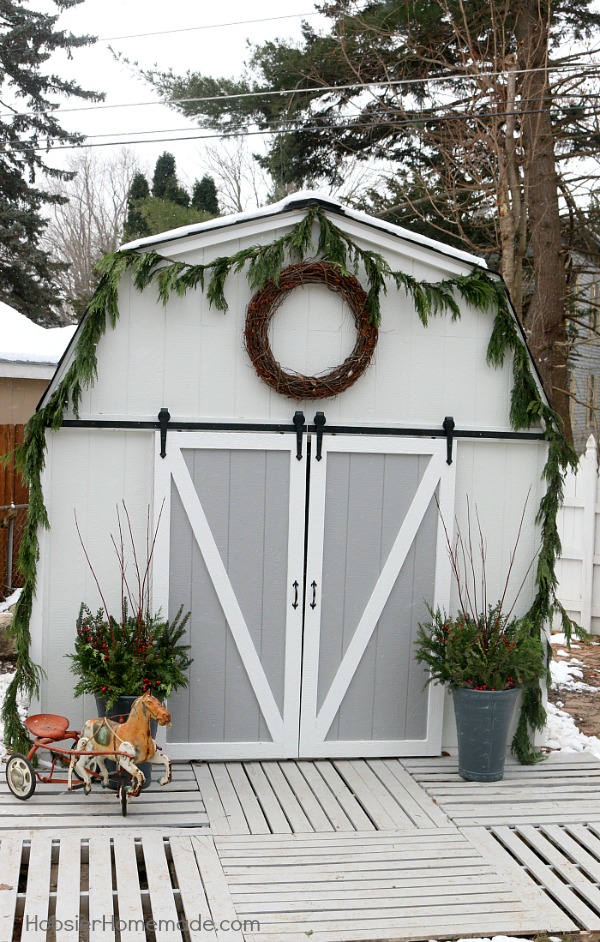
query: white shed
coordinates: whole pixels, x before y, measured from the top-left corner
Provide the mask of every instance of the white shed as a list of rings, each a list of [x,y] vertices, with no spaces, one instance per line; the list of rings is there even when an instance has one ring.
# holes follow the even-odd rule
[[[513,583],[518,586],[537,548],[535,516],[546,487],[542,479],[548,449],[542,423],[535,424],[547,406],[508,306],[504,311],[504,334],[512,336],[503,363],[494,368],[485,361],[498,312],[467,286],[484,284],[499,297],[498,282],[475,256],[343,207],[313,192],[295,195],[255,213],[225,217],[131,243],[112,265],[42,403],[46,432],[45,466],[40,481],[50,529],[39,529],[40,557],[31,619],[31,658],[46,670],[39,705],[41,710],[68,715],[72,724],[95,712],[94,703],[72,699],[73,679],[65,655],[74,648],[75,621],[81,600],[95,609],[101,604],[77,538],[75,514],[109,605],[118,608],[120,581],[109,534],[115,530],[116,506],[124,500],[140,541],[144,542],[148,507],[155,523],[163,507],[153,570],[153,606],[173,614],[181,605],[190,610],[189,638],[194,659],[188,689],[172,695],[168,754],[218,759],[318,756],[436,755],[453,741],[453,720],[444,695],[434,686],[423,688],[424,672],[412,657],[416,627],[427,615],[427,604],[456,608],[443,532],[436,501],[450,528],[455,516],[464,524],[467,500],[477,506],[488,539],[488,588],[492,596],[501,589],[527,492],[531,487]],[[524,432],[511,423],[511,393],[520,376],[542,413]],[[377,271],[384,282],[378,331],[364,312],[372,303]],[[284,266],[283,282],[260,289],[260,266]],[[528,577],[519,608],[526,611],[537,592],[534,569]],[[339,268],[341,246],[346,246],[349,272]],[[110,294],[119,275],[118,300]]]

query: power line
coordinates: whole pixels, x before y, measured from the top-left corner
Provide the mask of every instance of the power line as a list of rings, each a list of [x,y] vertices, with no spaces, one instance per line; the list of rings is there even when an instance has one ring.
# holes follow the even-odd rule
[[[409,119],[395,118],[392,110],[388,108],[386,113],[378,112],[377,124],[394,126],[402,123],[427,122],[439,122],[470,119],[475,120],[495,117],[500,118],[540,113],[538,109],[534,110],[522,108],[514,112],[497,111],[491,112],[448,113],[446,106],[438,105],[439,111],[431,110],[416,115]],[[130,130],[121,132],[117,131],[82,135],[86,142],[102,138],[121,138],[128,135],[169,134],[188,132],[193,129],[188,126],[169,128],[154,128],[136,131]],[[261,133],[286,133],[306,129],[304,125],[294,122],[294,127],[289,126],[293,123],[283,117],[264,122]],[[198,130],[212,131],[224,137],[232,135],[250,133],[245,126],[227,128],[218,126],[198,125]],[[359,125],[355,124],[316,126],[310,130],[330,129],[334,127],[351,128],[357,126],[364,127],[369,125]],[[560,115],[571,108],[570,103],[555,103],[555,111]],[[600,93],[577,96],[577,101],[585,100],[600,101]],[[356,121],[361,118],[361,111],[353,114],[349,113],[344,116],[344,121]],[[18,145],[13,146],[13,150],[27,149],[27,141],[22,141],[22,148]],[[521,99],[521,103],[528,101],[538,101],[537,97]],[[136,142],[145,143],[144,139]],[[39,147],[40,152],[46,147]],[[132,140],[126,143],[136,143]]]
[[[546,113],[547,109],[543,108],[516,112],[496,112],[473,114],[457,114],[446,116],[426,116],[394,120],[360,123],[320,125],[312,129],[317,133],[324,131],[351,131],[371,129],[375,127],[408,127],[418,124],[436,123],[436,125],[459,120],[476,120],[502,118]],[[199,140],[207,140],[229,137],[227,130],[216,128],[199,128],[197,133],[175,137],[160,137],[142,140],[108,141],[85,144],[60,144],[55,147],[52,146],[52,139],[47,139],[45,146],[28,147],[24,141],[22,147],[11,147],[12,151],[19,154],[56,152],[60,151],[88,149],[102,147],[157,143],[174,143]],[[255,130],[231,129],[231,133],[241,133],[245,136],[257,136],[280,135],[306,130],[303,126],[291,127],[282,126]],[[598,110],[591,113],[598,114]],[[141,134],[150,132],[136,132]]]
[[[152,32],[105,37],[98,37],[97,42],[117,41],[136,38],[141,38],[179,33],[185,33],[195,31],[225,28],[234,26],[277,21],[301,17],[318,16],[318,12],[314,11],[306,13],[297,13],[271,17],[266,17],[258,19],[250,19],[214,24],[167,30],[163,30]]]
[[[117,104],[98,104],[84,107],[50,109],[33,112],[16,112],[15,117],[41,116],[46,114],[59,115],[102,110],[163,105],[167,106],[197,103],[225,102],[253,98],[260,98],[315,94],[344,91],[419,85],[457,80],[475,80],[490,77],[497,77],[505,75],[506,71],[459,73],[415,79],[384,80],[364,83],[359,82],[333,86],[319,86],[278,90],[266,89],[240,93],[175,99],[159,101],[142,101]],[[577,77],[596,74],[600,69],[595,66],[581,67],[580,64],[548,66],[548,71],[560,71],[568,69],[577,70]],[[528,75],[542,70],[532,68],[510,71],[516,75]]]
[[[280,16],[234,21],[217,24],[212,24],[168,30],[162,30],[151,32],[111,37],[98,37],[92,36],[90,45],[103,42],[118,41],[136,38],[154,37],[158,36],[195,31],[225,28],[240,25],[248,25],[302,17],[318,16],[320,14],[316,11],[312,11],[314,12],[290,14]],[[10,46],[12,51],[24,51],[30,49],[29,45],[14,44]],[[82,38],[78,36],[77,39]]]

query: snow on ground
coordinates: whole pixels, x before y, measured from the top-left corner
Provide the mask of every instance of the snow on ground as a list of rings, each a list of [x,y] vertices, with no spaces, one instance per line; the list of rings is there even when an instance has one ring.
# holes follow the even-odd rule
[[[18,588],[9,596],[3,601],[0,601],[0,613],[7,611],[12,605],[16,603],[22,592],[22,588]]]
[[[556,751],[567,752],[588,752],[600,760],[600,738],[592,736],[588,736],[579,731],[572,717],[550,701],[547,705],[548,718],[546,746]]]
[[[564,689],[579,691],[596,691],[598,688],[582,681],[583,672],[580,666],[583,663],[576,658],[572,658],[568,661],[552,661],[551,665],[552,687],[557,690]]]
[[[0,674],[0,705],[2,704],[8,687],[14,676],[14,672]],[[21,693],[18,698],[19,714],[22,721],[27,717],[29,702]],[[0,763],[6,752],[3,740],[4,733],[2,721],[0,719]]]

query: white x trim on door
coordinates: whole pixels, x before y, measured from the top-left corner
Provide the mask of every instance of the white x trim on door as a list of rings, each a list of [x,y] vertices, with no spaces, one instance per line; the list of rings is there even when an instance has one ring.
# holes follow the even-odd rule
[[[302,631],[302,604],[292,607],[294,579],[302,581],[304,546],[304,513],[300,525],[289,526],[287,567],[289,603],[286,612],[286,624],[273,626],[273,630],[285,633],[284,699],[283,716],[277,705],[264,669],[249,631],[247,622],[229,577],[183,455],[186,449],[276,450],[289,453],[290,506],[303,507],[305,499],[305,461],[296,460],[296,441],[293,435],[217,433],[179,433],[170,435],[166,458],[160,458],[158,435],[156,446],[155,520],[163,510],[155,551],[154,603],[167,612],[169,604],[169,548],[171,536],[171,482],[176,487],[217,596],[270,735],[271,741],[254,744],[229,742],[221,744],[207,743],[200,747],[187,744],[168,745],[175,756],[197,755],[200,748],[205,757],[216,758],[297,756]],[[286,519],[290,509],[285,505],[281,509],[282,518]],[[248,553],[256,552],[256,546],[248,545]]]
[[[327,456],[333,452],[355,452],[360,449],[370,452],[430,455],[430,459],[411,504],[328,691],[319,710],[317,706],[320,642],[325,627],[322,623],[319,606],[306,607],[304,632],[303,679],[301,713],[300,755],[317,756],[378,756],[403,754],[424,755],[439,752],[442,728],[442,689],[430,684],[427,710],[429,719],[426,739],[409,744],[403,740],[337,741],[326,738],[358,667],[425,515],[437,490],[440,510],[444,520],[452,521],[454,494],[454,466],[446,464],[446,442],[368,437],[368,441],[354,436],[323,436],[322,461],[311,464],[311,496],[308,529],[307,587],[314,582],[321,587],[323,580],[323,558]],[[438,517],[433,605],[449,607],[451,574],[442,522]]]

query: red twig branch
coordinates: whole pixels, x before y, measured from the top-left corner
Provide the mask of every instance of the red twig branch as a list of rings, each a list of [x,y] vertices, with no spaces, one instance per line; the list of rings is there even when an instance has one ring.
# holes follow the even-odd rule
[[[109,614],[107,605],[98,579],[95,571],[93,567],[88,553],[82,537],[77,518],[76,511],[74,511],[75,523],[78,535],[85,557],[98,589],[106,616],[111,632],[111,639],[114,644],[114,637],[111,618]]]
[[[486,637],[492,627],[488,622],[488,597],[486,564],[487,560],[487,544],[485,540],[477,506],[475,511],[478,533],[478,551],[482,566],[481,579],[481,601],[483,608],[479,611],[478,606],[477,577],[472,536],[472,518],[470,504],[467,496],[467,535],[464,539],[457,517],[455,518],[456,534],[453,545],[436,495],[435,501],[444,532],[451,569],[456,583],[460,608],[463,614],[469,616],[475,621],[482,616]],[[499,602],[494,611],[498,622],[503,616],[503,609],[524,525],[526,510],[530,494],[529,488],[521,515],[514,545],[511,551],[508,569]],[[516,594],[509,612],[505,617],[509,620],[522,591],[539,551],[539,546],[535,552]]]

